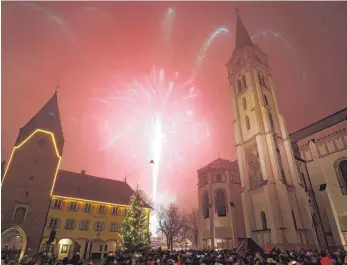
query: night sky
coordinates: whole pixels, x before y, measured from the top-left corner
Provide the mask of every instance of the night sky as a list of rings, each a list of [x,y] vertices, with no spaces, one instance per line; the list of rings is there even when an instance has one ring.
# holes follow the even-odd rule
[[[160,196],[176,201],[187,208],[194,206],[197,200],[197,169],[217,158],[236,159],[232,127],[233,115],[225,65],[230,58],[234,48],[235,7],[239,10],[246,28],[255,41],[270,58],[275,88],[280,110],[286,119],[289,132],[293,132],[347,106],[347,2],[330,2],[99,2],[2,2],[2,70],[1,74],[2,112],[2,131],[1,150],[2,160],[8,160],[19,130],[48,100],[59,84],[58,99],[65,140],[64,154],[61,168],[77,172],[83,169],[92,175],[123,180],[128,173],[127,180],[134,189],[142,174],[141,186],[150,194],[150,174],[147,168],[150,157],[147,150],[146,139],[142,130],[138,130],[138,137],[126,136],[106,149],[102,148],[112,135],[119,133],[126,117],[118,111],[120,106],[108,108],[94,98],[107,100],[116,91],[115,87],[120,81],[128,84],[149,75],[154,65],[157,69],[164,68],[168,77],[180,73],[176,83],[182,83],[190,77],[198,55],[208,37],[221,26],[227,28],[230,33],[220,33],[210,44],[195,80],[196,88],[201,92],[195,118],[189,120],[194,126],[206,118],[210,134],[195,145],[188,136],[196,136],[190,132],[181,130],[177,136],[170,138],[175,151],[181,148],[180,155],[169,162],[166,156],[161,168],[159,182]],[[174,105],[169,113],[178,117],[180,106]]]

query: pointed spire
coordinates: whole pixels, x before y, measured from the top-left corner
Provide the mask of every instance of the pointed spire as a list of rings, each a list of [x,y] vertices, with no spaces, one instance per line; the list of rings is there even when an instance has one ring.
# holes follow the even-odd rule
[[[61,156],[64,144],[64,140],[61,122],[59,112],[57,94],[56,90],[54,94],[48,101],[38,112],[25,126],[21,128],[19,134],[17,138],[16,145],[18,145],[28,137],[32,133],[36,130],[39,129],[50,131],[54,134],[58,149]]]
[[[237,13],[236,27],[235,42],[235,50],[238,49],[244,48],[246,46],[252,46],[254,45],[239,15],[239,12],[236,8],[235,12]]]

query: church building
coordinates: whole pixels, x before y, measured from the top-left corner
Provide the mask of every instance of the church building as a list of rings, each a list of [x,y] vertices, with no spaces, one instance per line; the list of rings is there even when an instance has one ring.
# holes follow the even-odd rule
[[[220,248],[218,241],[221,235],[232,238],[233,247],[237,241],[235,237],[241,238],[243,230],[245,238],[251,238],[262,247],[267,249],[275,246],[290,249],[295,248],[336,247],[346,246],[347,218],[347,142],[346,138],[347,116],[346,109],[290,135],[287,130],[284,118],[281,114],[277,102],[267,55],[259,47],[253,43],[238,14],[236,23],[235,46],[232,56],[227,65],[234,115],[234,134],[238,160],[238,167],[234,166],[234,175],[240,178],[240,189],[236,190],[236,182],[231,182],[225,169],[222,175],[215,170],[198,170],[199,186],[200,231],[199,247]],[[231,232],[219,233],[221,224],[219,209],[230,211],[239,207],[237,218],[233,218],[230,212],[224,220]],[[234,225],[243,211],[244,231],[241,225]],[[216,187],[216,178],[223,181]],[[221,200],[225,192],[227,199]],[[211,167],[216,161],[205,167]],[[229,161],[225,164],[236,164]],[[224,160],[218,159],[217,164]],[[223,206],[229,203],[231,207]],[[221,169],[226,166],[218,165]],[[242,199],[237,201],[238,195]],[[222,208],[220,201],[224,203]]]
[[[120,225],[126,213],[130,199],[134,192],[130,186],[124,181],[112,180],[89,175],[83,170],[79,173],[67,171],[60,169],[60,163],[63,156],[64,138],[59,114],[57,93],[55,93],[36,115],[20,130],[12,153],[2,178],[1,211],[1,242],[2,248],[16,248],[20,253],[20,258],[25,254],[32,256],[38,253],[44,254],[51,252],[61,260],[74,254],[79,253],[82,258],[101,258],[110,251],[114,251],[121,245]],[[150,208],[147,204],[148,218],[150,213]]]

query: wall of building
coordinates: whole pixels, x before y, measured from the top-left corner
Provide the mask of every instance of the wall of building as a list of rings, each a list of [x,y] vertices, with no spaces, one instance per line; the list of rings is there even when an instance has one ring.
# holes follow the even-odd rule
[[[337,175],[336,162],[343,158],[347,158],[347,120],[302,139],[297,142],[301,156],[307,161],[307,167],[314,191],[315,192],[325,232],[330,246],[337,245],[346,245],[347,219],[347,196],[342,194]],[[320,191],[320,184],[327,184],[325,191]]]

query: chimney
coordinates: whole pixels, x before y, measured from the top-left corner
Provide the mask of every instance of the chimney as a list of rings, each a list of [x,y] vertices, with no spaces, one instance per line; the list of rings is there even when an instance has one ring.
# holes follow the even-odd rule
[[[81,170],[81,175],[85,175],[86,171],[85,170]]]

